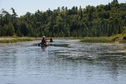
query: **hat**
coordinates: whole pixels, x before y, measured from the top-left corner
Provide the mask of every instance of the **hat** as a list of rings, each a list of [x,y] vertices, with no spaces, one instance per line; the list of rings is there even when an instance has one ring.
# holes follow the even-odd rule
[[[43,38],[46,38],[44,35]]]

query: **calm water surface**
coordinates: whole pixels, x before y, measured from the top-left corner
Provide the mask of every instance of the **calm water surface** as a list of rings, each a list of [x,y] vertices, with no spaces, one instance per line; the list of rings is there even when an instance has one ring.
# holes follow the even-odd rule
[[[105,43],[81,43],[77,40],[55,40],[54,44],[68,44],[68,46],[50,46],[44,49],[40,47],[32,45],[35,43],[38,43],[39,41],[24,42],[20,43],[6,44],[0,44],[0,84],[125,84],[126,80],[126,44]]]

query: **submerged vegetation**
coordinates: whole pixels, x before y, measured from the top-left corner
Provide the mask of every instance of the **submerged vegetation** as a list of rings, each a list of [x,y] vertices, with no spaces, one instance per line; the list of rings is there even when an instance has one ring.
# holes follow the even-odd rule
[[[90,5],[85,8],[73,6],[70,10],[66,7],[58,7],[57,9],[53,10],[48,9],[47,11],[43,12],[39,10],[32,14],[33,13],[27,12],[25,15],[18,17],[14,8],[11,8],[12,12],[12,14],[3,9],[1,10],[0,15],[0,36],[32,36],[39,37],[45,35],[48,37],[106,37],[114,35],[124,33],[122,34],[126,34],[126,3],[120,3],[116,0],[113,0],[113,1],[109,3],[106,5],[102,5],[102,4],[95,7],[96,6],[90,6]]]

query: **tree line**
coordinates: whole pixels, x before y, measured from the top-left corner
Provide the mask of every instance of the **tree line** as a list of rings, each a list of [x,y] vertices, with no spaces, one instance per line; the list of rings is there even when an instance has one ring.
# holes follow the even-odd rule
[[[58,7],[57,9],[53,10],[48,9],[47,11],[43,12],[39,10],[38,10],[33,14],[29,12],[28,11],[25,15],[18,17],[16,12],[14,8],[11,8],[12,12],[12,14],[3,9],[1,10],[0,15],[0,36],[33,36],[37,37],[45,35],[51,37],[92,37],[109,36],[117,34],[126,33],[126,3],[119,3],[118,0],[114,0],[106,5],[91,6],[89,5],[84,8],[80,7],[74,6],[70,9],[69,9],[66,7]]]

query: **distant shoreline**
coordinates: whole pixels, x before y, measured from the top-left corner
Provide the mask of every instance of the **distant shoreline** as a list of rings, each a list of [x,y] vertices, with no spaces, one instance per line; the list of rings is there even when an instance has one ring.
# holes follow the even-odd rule
[[[53,40],[58,39],[77,39],[81,41],[81,42],[94,43],[126,43],[126,35],[120,35],[122,34],[114,36],[108,37],[47,37],[48,40],[51,38],[55,39]],[[41,40],[41,37],[0,37],[0,43],[14,43],[19,42],[30,41],[37,40]]]

